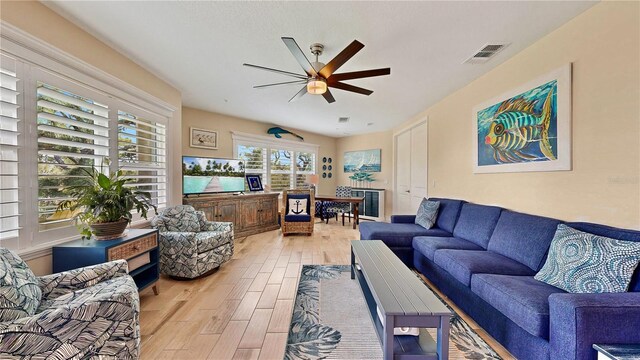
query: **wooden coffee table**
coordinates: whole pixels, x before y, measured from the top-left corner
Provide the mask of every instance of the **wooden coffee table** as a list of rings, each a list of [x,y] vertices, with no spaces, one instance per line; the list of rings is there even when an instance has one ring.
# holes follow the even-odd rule
[[[449,341],[449,325],[452,313],[398,257],[380,240],[353,240],[351,244],[351,279],[357,278],[359,282],[375,328],[381,343],[385,360],[448,359]],[[420,337],[406,335],[394,336],[394,327],[420,327]],[[437,328],[437,340],[433,339],[424,328]],[[384,321],[384,326],[378,318],[376,308],[379,308]]]

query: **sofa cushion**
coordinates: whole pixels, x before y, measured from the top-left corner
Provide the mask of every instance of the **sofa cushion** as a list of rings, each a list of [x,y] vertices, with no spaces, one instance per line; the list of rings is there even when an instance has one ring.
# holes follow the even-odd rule
[[[627,241],[640,242],[640,231],[612,227],[604,225],[581,222],[574,222],[572,223],[567,223],[567,225],[575,229],[597,235]],[[633,274],[629,288],[629,292],[640,292],[640,266],[638,266]]]
[[[197,245],[197,252],[202,253],[213,249],[221,245],[228,243],[232,241],[233,236],[231,232],[209,231],[204,231],[202,232],[195,233],[195,237]]]
[[[436,251],[434,257],[434,262],[463,284],[470,287],[471,278],[473,274],[482,273],[510,275],[534,276],[535,272],[526,266],[516,261],[509,258],[493,252],[482,250],[458,250],[442,249]]]
[[[460,215],[454,229],[453,236],[470,241],[486,249],[490,238],[499,219],[502,208],[493,206],[489,206],[467,203],[462,205]]]
[[[284,217],[286,222],[310,222],[311,220],[311,216],[307,214],[305,215],[285,215],[285,217]]]
[[[452,233],[461,210],[462,204],[465,202],[461,200],[438,198],[429,198],[428,200],[440,202],[436,224],[437,227],[450,233]]]
[[[565,291],[536,280],[530,276],[521,276],[486,274],[474,274],[471,280],[471,290],[482,299],[498,310],[519,326],[531,334],[545,339],[549,339],[549,305],[548,296],[555,293],[564,293]]]
[[[433,227],[436,221],[439,207],[440,203],[437,201],[432,201],[425,198],[422,201],[418,209],[415,220],[415,223],[425,228],[425,229],[429,229]]]
[[[547,261],[535,277],[538,280],[572,293],[613,293],[626,292],[634,272],[640,261],[640,243],[609,238],[588,233],[577,230],[563,224],[559,224],[552,242]]]
[[[557,226],[561,221],[554,219],[503,210],[489,242],[487,249],[510,258],[524,264],[536,272],[541,268],[546,258],[546,254],[555,233]]]
[[[364,222],[359,225],[361,238],[363,240],[382,240],[388,247],[406,247],[411,248],[414,236],[443,236],[448,237],[452,234],[439,228],[426,229],[421,226],[416,224],[398,223]]]
[[[10,250],[0,247],[0,322],[10,321],[35,314],[39,306],[42,296],[42,292],[40,288],[36,277],[23,260]]]
[[[308,203],[309,199],[306,198],[302,199],[297,199],[289,198],[288,201],[288,210],[287,215],[309,215],[308,208]]]
[[[444,237],[422,236],[414,237],[412,244],[414,249],[419,252],[433,262],[436,250],[443,249],[474,250],[484,250],[478,245],[466,240],[454,237]]]
[[[303,194],[287,194],[287,199],[305,199],[307,200],[306,205],[306,213],[310,215],[310,194],[305,193]],[[285,214],[289,214],[290,208],[289,210],[290,203],[289,201],[285,201],[286,206],[285,213]]]

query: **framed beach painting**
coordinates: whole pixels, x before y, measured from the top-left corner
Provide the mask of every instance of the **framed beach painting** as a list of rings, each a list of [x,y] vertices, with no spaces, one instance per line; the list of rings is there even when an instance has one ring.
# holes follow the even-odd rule
[[[473,110],[473,159],[474,173],[487,173],[571,170],[571,64],[568,64],[520,87],[476,106]]]
[[[190,127],[190,146],[195,148],[214,149],[212,150],[218,149],[218,135],[217,131],[213,131],[209,130],[192,127]]]
[[[381,149],[370,149],[372,150],[355,151],[345,152],[344,155],[344,172],[381,172]]]

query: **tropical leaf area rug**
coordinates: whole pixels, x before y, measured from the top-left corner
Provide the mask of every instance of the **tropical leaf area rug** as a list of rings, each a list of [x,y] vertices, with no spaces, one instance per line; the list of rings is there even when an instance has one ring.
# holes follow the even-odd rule
[[[358,282],[350,279],[350,265],[304,265],[302,269],[291,321],[285,355],[285,360],[309,359],[356,359],[367,360],[382,359],[382,351]],[[450,339],[450,359],[501,359],[491,348],[463,319],[450,308],[456,314],[451,318]],[[435,329],[429,329],[429,333],[435,338]]]

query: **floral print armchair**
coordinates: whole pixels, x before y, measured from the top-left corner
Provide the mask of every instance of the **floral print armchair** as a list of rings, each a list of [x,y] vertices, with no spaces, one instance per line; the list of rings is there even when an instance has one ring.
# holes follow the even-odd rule
[[[138,359],[140,343],[138,288],[128,273],[127,261],[119,260],[41,277],[36,277],[23,260],[7,249],[0,248],[0,359],[87,359],[96,358]]]
[[[209,272],[231,259],[234,248],[234,241],[233,222],[213,222],[207,220],[204,212],[195,210],[191,205],[180,205],[162,210],[152,220],[152,226],[160,231],[160,269],[162,274],[182,278],[195,278]]]

